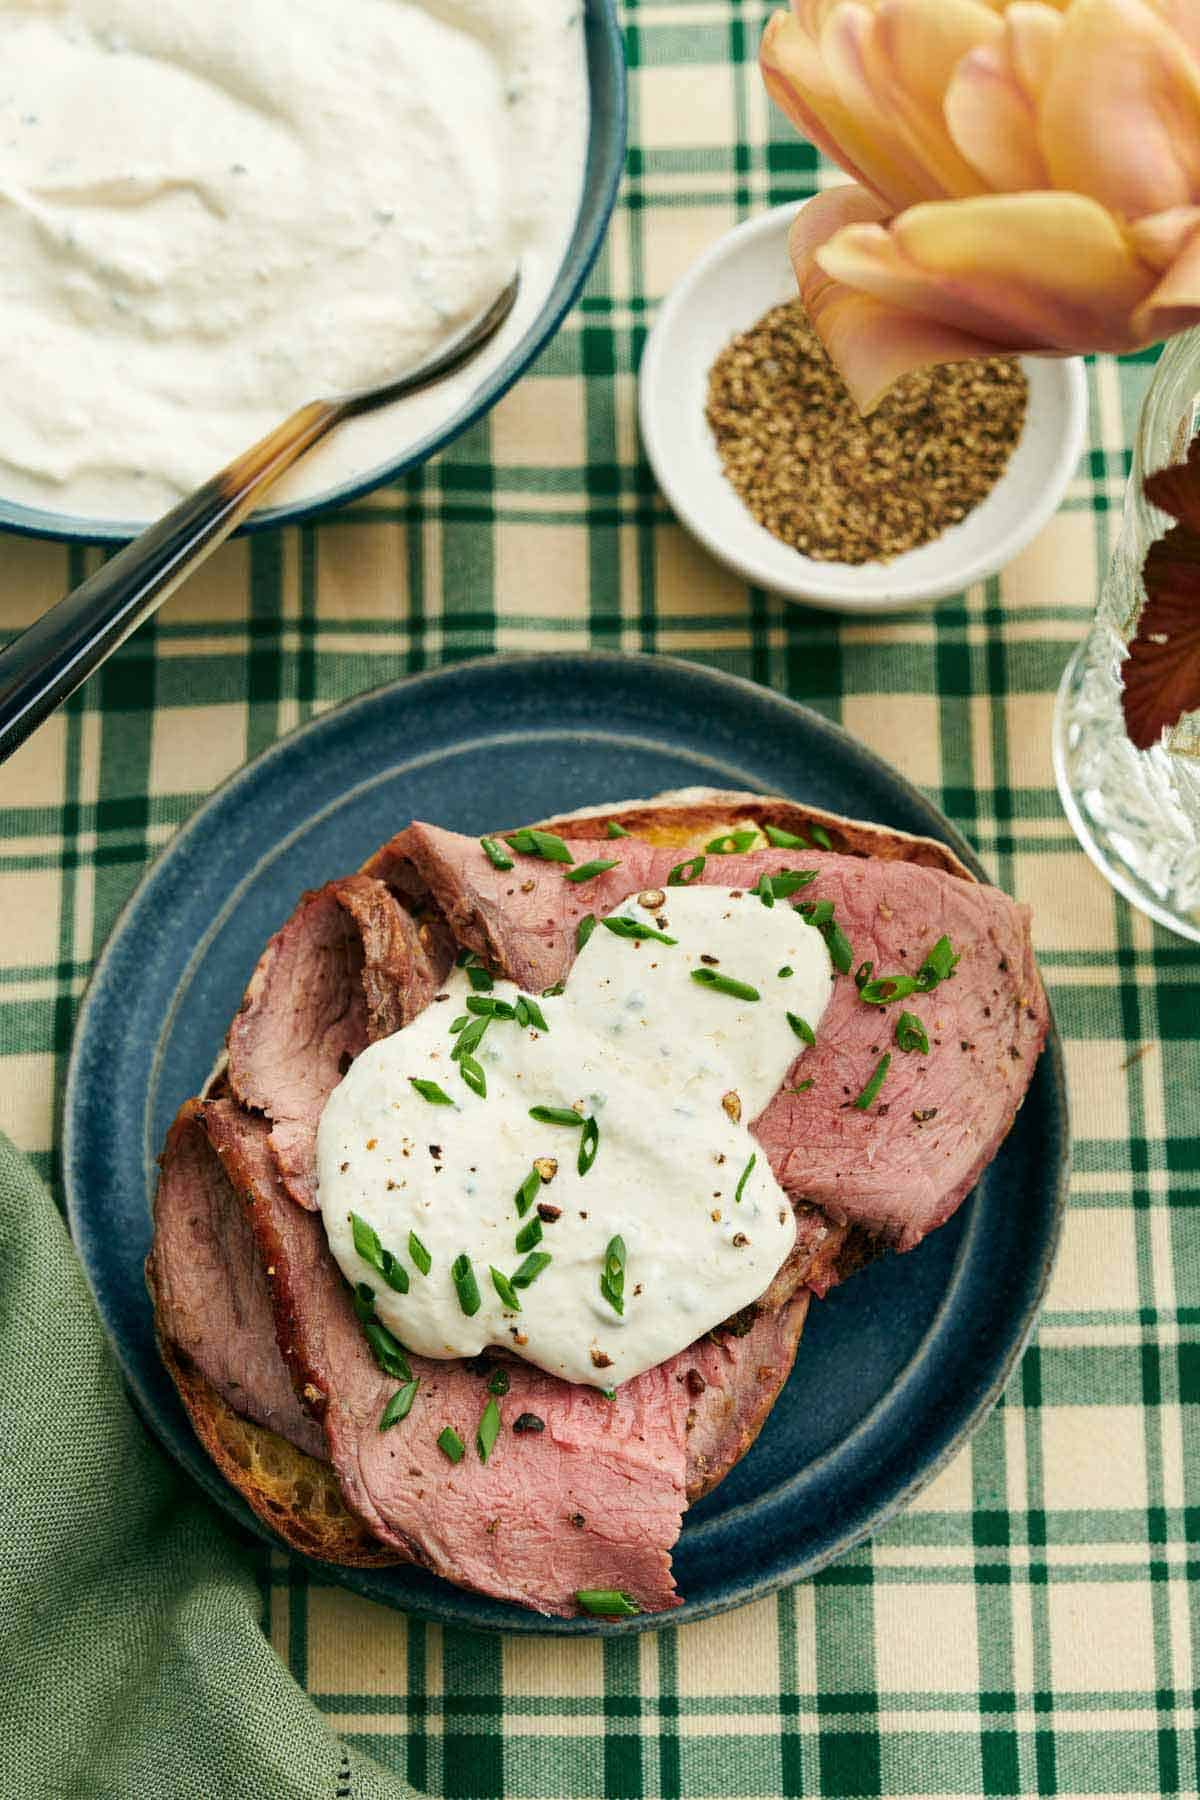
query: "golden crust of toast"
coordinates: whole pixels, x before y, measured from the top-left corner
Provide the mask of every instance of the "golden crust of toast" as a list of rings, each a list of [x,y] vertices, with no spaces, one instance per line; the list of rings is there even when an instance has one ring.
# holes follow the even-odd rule
[[[714,790],[683,790],[678,797],[663,795],[648,801],[619,803],[609,807],[595,807],[542,822],[542,828],[554,831],[568,840],[602,836],[604,826],[611,820],[633,836],[658,846],[699,851],[717,836],[741,828],[771,826],[805,838],[825,848],[811,837],[814,826],[829,839],[829,848],[843,854],[909,862],[972,881],[973,874],[952,850],[938,840],[900,832],[868,822],[858,821],[782,798]]]
[[[358,1567],[386,1567],[403,1560],[379,1543],[346,1506],[331,1468],[302,1452],[274,1432],[235,1413],[211,1385],[166,1338],[161,1329],[151,1255],[147,1260],[147,1284],[155,1304],[160,1352],[199,1439],[223,1477],[292,1549],[319,1560]],[[785,799],[711,790],[693,790],[645,801],[620,803],[540,822],[569,840],[601,835],[611,819],[632,836],[661,847],[700,851],[715,837],[739,829],[770,825],[810,840],[813,826],[828,836],[830,847],[839,853],[910,862],[968,880],[975,878],[954,853],[937,841],[854,820]],[[740,1455],[749,1449],[771,1407],[764,1405],[746,1424]],[[709,1489],[701,1484],[693,1498]]]
[[[243,1496],[254,1512],[294,1549],[319,1560],[359,1567],[384,1567],[402,1560],[380,1543],[345,1505],[334,1472],[269,1429],[235,1414],[213,1387],[161,1334],[158,1347],[200,1442],[226,1481]]]

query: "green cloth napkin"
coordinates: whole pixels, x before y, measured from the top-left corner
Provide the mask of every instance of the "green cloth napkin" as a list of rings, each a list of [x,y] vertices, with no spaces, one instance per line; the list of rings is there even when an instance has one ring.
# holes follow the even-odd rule
[[[43,1184],[7,1140],[0,1136],[0,1750],[0,1796],[23,1800],[251,1800],[398,1800],[414,1790],[341,1744],[274,1654],[263,1634],[251,1555],[154,1445],[131,1408],[66,1231]]]

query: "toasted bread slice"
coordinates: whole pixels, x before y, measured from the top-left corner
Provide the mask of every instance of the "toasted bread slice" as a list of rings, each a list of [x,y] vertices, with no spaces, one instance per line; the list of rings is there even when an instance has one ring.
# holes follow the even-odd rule
[[[291,1547],[317,1559],[357,1567],[383,1567],[402,1560],[379,1542],[346,1506],[331,1467],[304,1453],[271,1429],[237,1415],[212,1385],[166,1337],[156,1309],[158,1347],[199,1440],[224,1478],[238,1491],[258,1517]],[[147,1263],[147,1284],[157,1309],[152,1257]]]
[[[267,1428],[236,1415],[208,1381],[179,1354],[159,1329],[160,1350],[199,1438],[225,1479],[290,1547],[316,1559],[357,1567],[384,1567],[402,1560],[378,1541],[345,1505],[332,1470]],[[954,853],[938,841],[855,820],[780,798],[704,789],[686,789],[645,800],[594,806],[539,823],[569,839],[599,835],[610,820],[632,836],[657,846],[700,852],[715,838],[735,830],[771,826],[816,844],[846,854],[908,861],[971,881],[974,876]],[[743,1432],[740,1454],[748,1450],[771,1408],[765,1404]],[[697,1493],[709,1491],[733,1464],[727,1461],[715,1478],[698,1487]],[[153,1255],[147,1261],[147,1283],[154,1300]]]
[[[540,822],[540,828],[552,830],[567,839],[600,836],[600,829],[612,820],[630,835],[657,846],[701,851],[714,838],[739,829],[772,827],[803,838],[814,846],[844,854],[908,862],[970,880],[975,878],[958,856],[939,840],[901,832],[869,822],[858,821],[781,798],[729,791],[694,788],[671,791],[646,801],[628,801],[608,806],[593,806]]]

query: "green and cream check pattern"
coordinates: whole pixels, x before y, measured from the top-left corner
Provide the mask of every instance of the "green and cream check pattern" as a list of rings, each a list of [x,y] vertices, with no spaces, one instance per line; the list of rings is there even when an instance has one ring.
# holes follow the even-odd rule
[[[1191,1600],[1200,1560],[1200,956],[1129,911],[1091,870],[1067,828],[1052,785],[1049,744],[1054,685],[1088,618],[1115,526],[1148,359],[1091,369],[1092,446],[1058,518],[1006,573],[935,612],[847,625],[746,590],[681,534],[656,492],[636,437],[634,372],[657,301],[703,246],[752,210],[806,193],[822,178],[814,157],[768,109],[752,59],[767,8],[750,0],[627,0],[632,146],[619,208],[585,298],[534,370],[487,420],[437,463],[324,522],[229,546],[0,772],[0,1122],[53,1178],[59,1102],[74,1013],[94,955],[147,862],[216,782],[312,712],[394,676],[484,652],[602,645],[690,656],[765,682],[834,716],[913,777],[974,840],[995,878],[1035,907],[1039,947],[1065,1039],[1078,1148],[1066,1237],[1041,1328],[1001,1404],[959,1459],[883,1536],[816,1580],[720,1620],[615,1642],[506,1640],[427,1628],[353,1597],[281,1555],[263,1562],[264,1615],[273,1644],[337,1729],[432,1795],[569,1797],[854,1795],[1147,1795],[1197,1792],[1200,1623]],[[97,554],[7,539],[0,552],[0,627],[15,631],[93,565]]]

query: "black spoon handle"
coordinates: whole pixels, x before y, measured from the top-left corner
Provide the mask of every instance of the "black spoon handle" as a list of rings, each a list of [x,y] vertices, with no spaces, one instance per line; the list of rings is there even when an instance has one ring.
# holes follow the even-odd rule
[[[346,415],[341,402],[315,402],[303,407],[166,514],[0,651],[0,762],[10,756],[51,711],[67,698],[241,522],[271,485]]]

